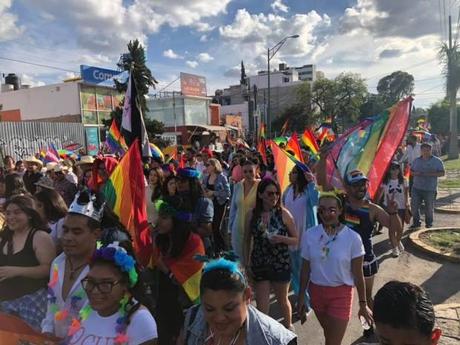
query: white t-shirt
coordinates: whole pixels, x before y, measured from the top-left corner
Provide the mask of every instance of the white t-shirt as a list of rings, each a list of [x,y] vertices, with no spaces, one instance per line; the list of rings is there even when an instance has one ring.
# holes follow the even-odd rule
[[[390,179],[388,183],[387,184],[383,184],[384,198],[384,205],[387,206],[387,201],[390,200],[393,195],[394,195],[394,199],[398,205],[398,209],[406,209],[405,204],[406,206],[405,199],[404,188],[407,188],[407,182],[405,179],[402,184],[400,184],[398,179]]]
[[[307,230],[303,235],[301,246],[301,256],[306,260],[310,262],[310,280],[316,285],[333,287],[343,285],[354,286],[354,278],[352,273],[351,260],[364,255],[365,251],[360,236],[355,231],[345,226],[334,236],[327,235],[322,225],[318,225]]]
[[[65,217],[63,217],[56,222],[54,223],[48,223],[48,225],[50,229],[50,235],[56,245],[59,244],[60,238],[62,237],[63,231],[63,225]]]
[[[81,325],[81,329],[74,334],[68,344],[71,345],[114,345],[114,340],[116,337],[116,320],[121,316],[118,312],[112,316],[106,317],[99,316],[97,312],[93,311],[90,315],[87,320],[83,321]],[[128,345],[137,345],[152,339],[158,339],[156,322],[153,317],[147,309],[141,308],[134,313],[131,317],[131,321],[127,329]]]

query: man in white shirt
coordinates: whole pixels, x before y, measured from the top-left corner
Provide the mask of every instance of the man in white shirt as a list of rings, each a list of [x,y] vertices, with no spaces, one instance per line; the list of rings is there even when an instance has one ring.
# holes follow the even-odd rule
[[[405,153],[401,161],[406,162],[406,163],[410,169],[415,159],[421,156],[421,145],[418,141],[416,136],[410,134],[406,140],[407,145]],[[411,192],[413,182],[413,178],[411,174],[409,180],[409,195]]]

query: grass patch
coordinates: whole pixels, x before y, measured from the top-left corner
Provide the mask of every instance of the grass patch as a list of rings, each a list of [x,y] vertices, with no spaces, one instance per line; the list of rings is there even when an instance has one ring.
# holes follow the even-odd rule
[[[451,160],[447,160],[447,155],[443,155],[445,156],[439,157],[443,160],[445,168],[446,171],[453,170],[460,170],[460,157],[459,159]]]
[[[432,246],[438,249],[444,253],[452,253],[460,255],[460,230],[433,230],[435,231],[424,232],[420,237],[423,241]]]
[[[438,186],[442,188],[460,188],[460,178],[451,178],[449,179],[440,179],[438,182]]]

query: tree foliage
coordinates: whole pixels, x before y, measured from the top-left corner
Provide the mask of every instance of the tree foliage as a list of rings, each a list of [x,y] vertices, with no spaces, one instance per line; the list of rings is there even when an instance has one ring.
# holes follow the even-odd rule
[[[386,108],[391,106],[396,103],[403,98],[413,94],[414,86],[414,77],[410,74],[406,72],[400,71],[396,71],[379,80],[377,87],[377,91],[383,102]]]
[[[440,134],[448,135],[450,131],[449,122],[449,103],[447,100],[443,100],[432,105],[428,110],[428,116],[429,122],[431,126],[431,130],[433,133]],[[457,108],[457,127],[460,123],[460,114]],[[460,128],[457,129],[460,130]]]
[[[359,75],[351,73],[342,73],[333,80],[325,78],[318,79],[313,85],[312,92],[312,99],[313,103],[318,109],[319,115],[324,119],[329,116],[335,126],[339,121],[343,127],[352,122],[356,121],[359,117],[361,113],[361,107],[364,102],[367,95],[367,88],[365,82]]]

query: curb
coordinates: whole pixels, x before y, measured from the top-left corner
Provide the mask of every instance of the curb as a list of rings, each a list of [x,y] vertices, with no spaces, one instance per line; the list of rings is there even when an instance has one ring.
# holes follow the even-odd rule
[[[441,227],[443,228],[436,228],[422,229],[409,234],[409,238],[412,244],[417,248],[423,252],[435,257],[452,262],[456,263],[460,263],[460,256],[455,254],[444,254],[439,250],[429,245],[424,242],[419,238],[420,234],[430,231],[443,230],[451,230],[453,229],[458,230],[458,228],[446,227],[447,228]]]
[[[448,209],[450,208],[435,207],[434,210],[435,212],[445,214],[460,214],[460,208]]]

